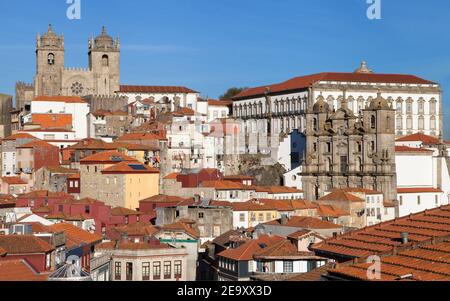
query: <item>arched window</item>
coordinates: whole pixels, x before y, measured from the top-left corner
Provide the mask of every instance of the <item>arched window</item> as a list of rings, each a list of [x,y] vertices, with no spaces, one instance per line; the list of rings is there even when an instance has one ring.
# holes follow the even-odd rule
[[[408,116],[407,119],[407,129],[410,130],[413,128],[413,121],[411,116]]]
[[[436,120],[435,116],[431,116],[430,119],[430,129],[432,130],[436,130]]]
[[[436,114],[436,101],[433,97],[430,101],[430,114]]]
[[[401,115],[398,115],[396,121],[396,128],[398,129],[402,129],[403,127],[403,119]]]
[[[357,159],[357,168],[356,166],[357,170],[357,171],[362,172],[363,172],[363,167],[362,160],[359,156]]]
[[[50,65],[54,65],[55,61],[55,55],[53,53],[49,53],[48,56],[48,64]]]
[[[418,129],[420,130],[424,130],[424,118],[423,116],[419,116],[418,123]]]
[[[333,169],[332,162],[331,158],[327,158],[326,171],[328,172],[332,172]]]
[[[319,130],[318,129],[317,119],[315,117],[313,120],[313,130],[315,131]]]
[[[371,117],[371,129],[375,129],[376,127],[376,118],[373,114]]]
[[[102,56],[102,66],[106,67],[109,66],[109,58],[106,54]]]

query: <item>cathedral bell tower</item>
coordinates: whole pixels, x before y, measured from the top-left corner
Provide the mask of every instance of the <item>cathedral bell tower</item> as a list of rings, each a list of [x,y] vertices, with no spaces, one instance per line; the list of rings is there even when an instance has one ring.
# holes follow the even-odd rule
[[[93,74],[93,90],[99,95],[114,95],[114,93],[120,89],[120,43],[119,38],[115,39],[108,35],[105,27],[102,28],[102,33],[94,39],[92,37],[89,41],[89,68]]]
[[[35,87],[35,96],[48,96],[61,95],[62,83],[62,74],[64,67],[64,37],[56,35],[53,31],[52,25],[50,23],[47,33],[41,36],[37,35],[36,52],[36,73],[34,81]]]
[[[370,171],[375,189],[382,192],[387,200],[395,200],[397,196],[396,187],[395,143],[395,111],[385,98],[382,97],[381,92],[378,92],[376,98],[372,99],[366,108],[362,111],[366,145],[365,161],[368,164],[366,168]]]

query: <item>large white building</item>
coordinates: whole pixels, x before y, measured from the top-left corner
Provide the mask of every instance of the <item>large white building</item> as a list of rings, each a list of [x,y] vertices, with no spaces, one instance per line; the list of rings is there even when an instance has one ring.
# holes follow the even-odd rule
[[[249,145],[247,151],[262,151],[268,135],[273,137],[282,134],[290,134],[295,128],[304,133],[307,126],[305,122],[305,112],[313,106],[319,96],[323,97],[333,110],[340,108],[344,92],[345,91],[349,108],[357,114],[369,104],[371,100],[377,97],[377,93],[381,92],[383,96],[396,111],[395,124],[397,137],[420,132],[437,137],[442,136],[442,92],[439,84],[413,75],[389,74],[378,74],[368,69],[364,61],[360,68],[353,73],[343,73],[329,72],[297,77],[281,83],[247,89],[233,98],[233,117],[245,120],[247,139],[247,144],[251,144],[251,136],[259,136],[258,147]]]
[[[39,96],[34,98],[31,104],[31,116],[34,114],[45,114],[49,113],[56,114],[72,114],[72,129],[75,134],[75,139],[84,139],[88,137],[87,116],[89,114],[90,108],[89,104],[81,99],[81,97],[75,96]]]

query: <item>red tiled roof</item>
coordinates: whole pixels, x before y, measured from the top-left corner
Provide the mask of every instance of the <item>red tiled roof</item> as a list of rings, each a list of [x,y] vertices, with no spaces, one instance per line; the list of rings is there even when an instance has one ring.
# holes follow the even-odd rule
[[[446,237],[450,234],[450,205],[422,212],[394,220],[381,223],[374,226],[366,227],[341,236],[337,238],[327,240],[317,244],[312,247],[315,252],[321,256],[332,258],[344,258],[346,261],[354,258],[364,258],[371,255],[390,254],[395,248],[399,248],[403,246],[401,240],[401,233],[409,233],[408,237],[409,243],[405,245],[410,247],[412,243],[419,243],[432,240],[433,238]]]
[[[350,193],[340,189],[336,189],[329,194],[319,198],[318,203],[320,203],[320,201],[339,201],[358,202],[365,202],[365,200],[354,195]]]
[[[429,144],[427,145],[433,144],[437,144],[439,143],[439,139],[435,137],[426,135],[422,133],[416,133],[414,134],[402,137],[397,139],[396,142],[414,142],[419,141],[423,143],[424,144]]]
[[[268,225],[273,225],[289,227],[293,227],[307,229],[335,229],[342,228],[342,226],[326,221],[317,218],[309,217],[295,216],[291,216],[288,220],[286,224],[282,224],[281,219],[276,220],[264,223]]]
[[[14,134],[8,137],[3,139],[4,140],[8,140],[25,139],[38,139],[30,134],[26,133],[16,133],[18,134]]]
[[[19,147],[17,147],[18,149],[33,148],[39,147],[40,148],[57,148],[59,147],[50,144],[44,141],[40,140],[34,140],[36,141],[32,141]]]
[[[410,247],[403,251],[399,252],[395,255],[387,256],[381,258],[380,280],[383,281],[407,280],[422,281],[450,281],[450,236],[444,242],[436,243],[427,243],[417,247]],[[363,280],[365,281],[370,280],[367,272],[372,263],[356,263],[354,264],[346,264],[327,271],[329,275],[337,276],[341,278]]]
[[[268,247],[278,242],[283,240],[283,238],[279,236],[260,235],[257,239],[248,241],[241,245],[235,249],[228,249],[218,254],[218,256],[227,258],[238,261],[246,261],[253,260],[253,256],[257,250],[261,250],[263,246]]]
[[[440,193],[444,192],[440,189],[429,187],[413,187],[409,188],[399,188],[397,189],[397,193],[401,194],[414,193]]]
[[[152,225],[139,222],[137,223],[136,223],[114,228],[114,230],[122,234],[126,234],[129,236],[152,236],[157,233],[159,229]]]
[[[194,110],[186,107],[182,107],[172,113],[175,116],[193,116],[197,113]]]
[[[9,255],[19,254],[42,253],[47,253],[55,249],[50,245],[50,244],[43,240],[35,236],[31,235],[0,235],[0,247],[4,249]]]
[[[180,174],[175,172],[173,173],[172,173],[164,177],[165,180],[176,180],[178,175]]]
[[[380,195],[384,193],[370,189],[362,188],[352,188],[348,187],[339,189],[345,192],[362,194],[371,195]]]
[[[291,259],[310,258],[315,257],[313,252],[299,252],[297,246],[288,239],[284,239],[266,248],[255,251],[253,258],[257,260],[260,259],[268,259],[272,260],[277,259]]]
[[[124,141],[143,140],[167,140],[165,138],[155,134],[151,133],[127,133],[118,138],[116,141]]]
[[[233,102],[229,101],[223,101],[211,99],[210,99],[207,101],[209,106],[222,106],[226,107],[230,105]]]
[[[81,165],[82,164],[115,164],[126,161],[127,162],[138,162],[136,159],[129,156],[124,155],[124,154],[117,151],[105,151],[103,152],[97,153],[80,160]]]
[[[25,185],[28,184],[19,177],[1,177],[2,182],[7,184],[10,185]]]
[[[129,209],[122,207],[116,207],[111,210],[111,215],[116,216],[125,216],[136,215],[140,215],[141,213],[137,211]]]
[[[145,243],[123,242],[118,242],[112,241],[114,242],[106,242],[98,244],[95,248],[95,250],[125,250],[129,251],[148,250],[166,249],[170,249],[171,247],[169,245],[165,244],[155,244]]]
[[[62,128],[71,129],[72,127],[72,115],[70,114],[32,114],[32,123],[35,124],[40,125],[42,129],[53,128]]]
[[[88,244],[88,245],[97,243],[102,241],[102,237],[100,235],[94,234],[91,233],[75,226],[70,224],[64,223],[59,223],[49,226],[50,229],[57,231],[64,231],[66,236],[67,237],[71,240],[78,244]]]
[[[254,190],[254,188],[242,184],[242,183],[230,181],[218,180],[214,180],[212,181],[203,181],[201,184],[202,187],[211,188],[213,188],[217,190]]]
[[[20,195],[20,198],[41,198],[45,197],[54,198],[62,198],[73,199],[73,196],[64,192],[53,192],[45,190],[41,190],[37,191],[33,191],[25,194]]]
[[[318,204],[317,211],[318,216],[323,217],[332,217],[337,218],[343,216],[348,216],[351,214],[337,207],[329,205],[324,205]]]
[[[137,86],[125,85],[121,85],[120,88],[120,92],[125,93],[154,93],[158,94],[175,93],[199,93],[189,88],[188,88],[180,86]]]
[[[76,144],[73,145],[69,147],[69,149],[82,150],[88,149],[89,150],[112,150],[116,149],[114,145],[110,143],[104,142],[105,141],[98,139],[88,138],[82,140]]]
[[[141,200],[140,203],[144,203],[148,202],[155,203],[162,202],[160,203],[173,202],[182,202],[188,200],[193,200],[193,198],[184,198],[176,196],[172,196],[161,194],[153,196],[152,197]]]
[[[266,192],[270,194],[277,194],[296,193],[302,193],[303,191],[292,187],[280,186],[257,186],[255,187],[257,192]]]
[[[14,259],[10,260],[0,261],[0,281],[46,281],[49,276],[46,274],[38,274],[25,260],[21,259]]]
[[[326,73],[321,73],[304,76],[293,78],[282,83],[257,87],[244,90],[244,91],[232,98],[235,100],[264,95],[267,86],[270,88],[270,93],[277,93],[287,91],[306,89],[315,83],[322,81],[353,82],[380,83],[407,84],[426,84],[428,85],[436,83],[411,75],[389,74],[376,74],[348,73],[324,72]]]
[[[38,96],[34,98],[33,101],[48,102],[56,102],[75,103],[86,103],[85,101],[80,98],[82,97],[74,96]]]
[[[429,149],[421,148],[414,148],[406,146],[395,146],[395,152],[400,153],[433,153],[433,151]]]
[[[166,231],[164,230],[171,231],[180,231],[180,230],[184,231],[188,234],[195,238],[200,238],[200,234],[199,231],[191,227],[187,224],[179,221],[180,222],[172,223],[174,224],[165,225],[161,226],[161,231]]]
[[[136,162],[121,162],[107,168],[103,170],[102,171],[103,174],[115,174],[119,173],[134,174],[141,174],[145,173],[149,174],[149,173],[153,174],[161,172],[156,168],[150,167],[144,164]]]

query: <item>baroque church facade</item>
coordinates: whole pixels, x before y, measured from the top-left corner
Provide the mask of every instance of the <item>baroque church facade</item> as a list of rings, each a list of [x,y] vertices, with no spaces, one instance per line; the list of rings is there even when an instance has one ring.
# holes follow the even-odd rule
[[[90,38],[88,44],[88,68],[69,68],[65,66],[65,45],[64,36],[55,33],[51,25],[49,25],[48,30],[45,34],[37,36],[36,43],[36,73],[33,85],[25,85],[19,82],[16,86],[16,105],[18,108],[24,105],[36,96],[53,96],[57,95],[66,96],[83,96],[92,95],[111,96],[120,90],[120,42],[119,38],[114,39],[108,35],[104,26],[101,34],[95,38]]]
[[[344,90],[340,109],[333,110],[322,95],[318,97],[314,105],[306,110],[306,150],[304,156],[301,176],[306,199],[316,200],[333,189],[349,187],[354,188],[363,188],[383,192],[385,198],[389,200],[395,200],[397,195],[396,190],[395,143],[395,110],[389,102],[379,92],[376,98],[372,99],[368,106],[356,114],[348,107],[348,100]]]

